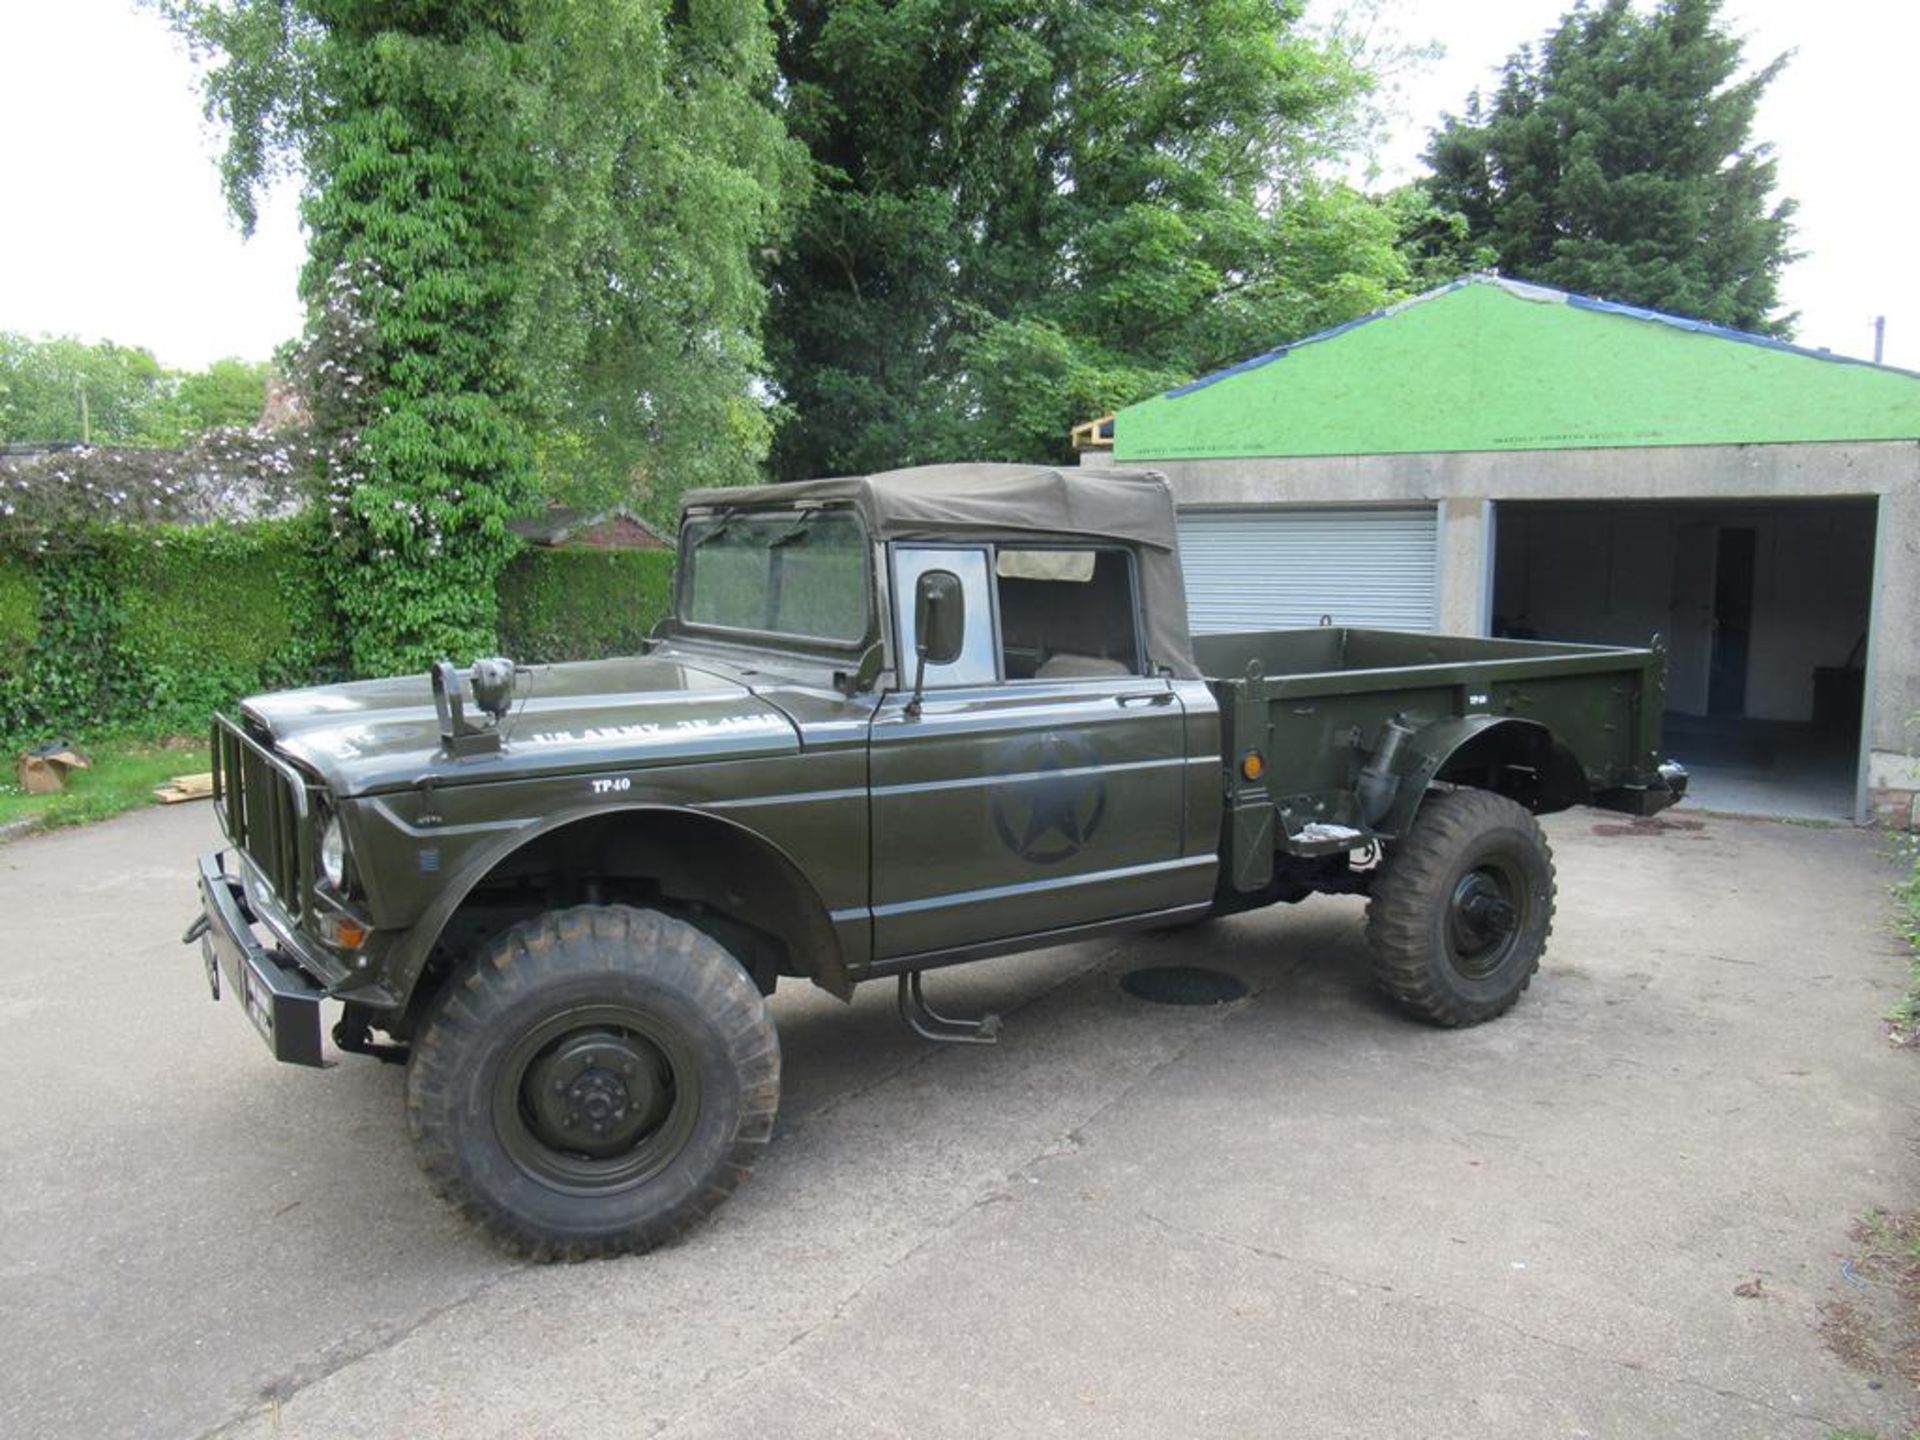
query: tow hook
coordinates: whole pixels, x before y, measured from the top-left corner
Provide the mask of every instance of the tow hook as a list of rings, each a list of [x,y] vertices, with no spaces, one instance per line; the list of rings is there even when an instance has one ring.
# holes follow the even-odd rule
[[[359,1005],[347,1004],[341,1018],[332,1029],[332,1037],[338,1048],[345,1052],[368,1056],[388,1064],[406,1064],[410,1056],[410,1046],[378,1042],[371,1039],[371,1025],[367,1015]]]

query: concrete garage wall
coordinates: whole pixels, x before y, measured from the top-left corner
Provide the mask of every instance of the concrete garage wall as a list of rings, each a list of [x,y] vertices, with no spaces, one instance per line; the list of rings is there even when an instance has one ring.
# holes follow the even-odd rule
[[[1491,611],[1493,501],[1629,501],[1776,502],[1822,497],[1871,497],[1879,513],[1867,695],[1871,751],[1869,777],[1888,807],[1909,804],[1920,785],[1908,754],[1920,740],[1910,724],[1920,712],[1920,492],[1920,441],[1888,441],[1385,455],[1161,459],[1124,466],[1165,474],[1180,504],[1272,505],[1438,504],[1441,530],[1440,629],[1484,634]]]
[[[1568,505],[1510,508],[1497,511],[1497,558],[1493,611],[1511,627],[1525,627],[1546,638],[1643,645],[1655,632],[1666,636],[1672,652],[1669,705],[1684,714],[1707,712],[1708,611],[1689,613],[1675,582],[1679,552],[1684,543],[1712,545],[1719,527],[1752,529],[1756,536],[1753,626],[1747,681],[1747,716],[1770,721],[1812,720],[1814,668],[1843,665],[1868,623],[1874,556],[1875,507],[1869,502],[1805,503],[1771,507]]]

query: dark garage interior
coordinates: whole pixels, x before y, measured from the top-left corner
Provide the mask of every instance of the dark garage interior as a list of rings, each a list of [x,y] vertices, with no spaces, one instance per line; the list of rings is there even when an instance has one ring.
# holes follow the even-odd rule
[[[1646,644],[1657,632],[1671,651],[1665,749],[1693,773],[1692,801],[1707,810],[1845,820],[1854,814],[1861,752],[1862,692],[1870,616],[1877,508],[1874,499],[1804,501],[1516,502],[1496,506],[1493,633],[1593,643]]]

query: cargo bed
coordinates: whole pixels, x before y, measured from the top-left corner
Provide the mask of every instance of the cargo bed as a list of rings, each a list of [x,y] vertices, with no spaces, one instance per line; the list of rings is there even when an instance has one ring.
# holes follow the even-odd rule
[[[1229,849],[1241,888],[1261,881],[1261,851],[1324,856],[1404,833],[1429,786],[1454,783],[1497,789],[1542,814],[1584,802],[1646,815],[1674,802],[1684,790],[1684,773],[1660,764],[1657,746],[1664,703],[1664,652],[1660,649],[1598,646],[1335,627],[1196,635],[1193,652],[1221,707],[1231,806]]]

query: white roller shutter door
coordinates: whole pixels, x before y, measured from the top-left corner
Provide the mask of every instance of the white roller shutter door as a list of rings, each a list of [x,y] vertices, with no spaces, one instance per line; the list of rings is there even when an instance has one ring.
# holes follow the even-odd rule
[[[1336,625],[1432,631],[1438,619],[1437,519],[1434,507],[1403,509],[1330,510],[1300,509],[1181,510],[1178,524],[1191,627],[1195,633],[1311,626],[1327,615]]]

